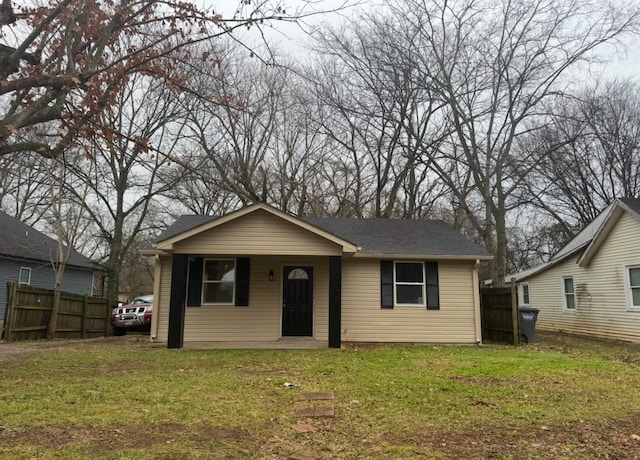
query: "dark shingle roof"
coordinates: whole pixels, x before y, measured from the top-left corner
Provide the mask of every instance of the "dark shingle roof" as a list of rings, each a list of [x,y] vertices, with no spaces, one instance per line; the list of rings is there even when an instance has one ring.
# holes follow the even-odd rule
[[[640,216],[640,198],[620,198],[619,200],[631,209],[637,214]]]
[[[306,222],[335,236],[361,247],[361,253],[370,254],[381,254],[451,256],[488,256],[488,252],[478,245],[468,240],[443,221],[437,220],[375,219],[341,218],[301,218]],[[183,215],[158,237],[156,243],[171,238],[217,218],[213,216],[191,215]]]
[[[0,211],[0,232],[3,236],[0,239],[0,256],[41,261],[49,263],[57,258],[58,243],[53,239],[5,213]],[[76,267],[94,270],[98,269],[95,263],[73,250],[72,249],[67,264]]]
[[[486,256],[490,255],[483,248],[467,239],[443,221],[439,220],[378,219],[336,218],[305,218],[304,220],[334,235],[351,242],[361,247],[361,253],[370,254],[396,254],[446,256]]]
[[[204,224],[219,218],[217,216],[199,215],[182,215],[172,224],[158,236],[154,243],[157,243],[173,237]]]

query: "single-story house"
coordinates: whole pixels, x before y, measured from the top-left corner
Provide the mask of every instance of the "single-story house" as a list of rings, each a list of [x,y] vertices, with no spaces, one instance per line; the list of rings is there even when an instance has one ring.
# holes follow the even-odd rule
[[[6,292],[7,282],[16,281],[20,284],[51,290],[55,288],[55,276],[54,265],[57,261],[58,247],[57,241],[5,213],[0,211],[0,232],[3,236],[0,240],[0,324],[3,323],[6,304]],[[100,271],[95,263],[71,249],[64,275],[62,289],[67,292],[83,295],[92,295],[94,272]]]
[[[546,263],[513,276],[517,283],[519,306],[529,306],[539,309],[536,327],[540,329],[562,331],[573,333],[640,342],[640,198],[620,198],[611,204]]]
[[[360,342],[481,343],[478,278],[478,261],[492,259],[484,249],[469,241],[442,221],[377,219],[298,218],[261,203],[249,206],[221,217],[184,215],[165,231],[144,254],[155,256],[154,313],[151,334],[151,341],[167,344],[168,348],[181,348],[185,342],[225,341],[277,341],[289,336],[306,337],[332,347],[340,347],[343,341]]]

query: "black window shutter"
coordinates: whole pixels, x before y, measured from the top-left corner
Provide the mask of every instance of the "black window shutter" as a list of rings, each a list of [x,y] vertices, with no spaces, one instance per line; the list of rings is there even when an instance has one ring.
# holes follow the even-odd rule
[[[196,258],[189,262],[187,294],[187,302],[186,306],[191,307],[201,307],[202,291],[203,267],[203,258]]]
[[[439,293],[439,285],[438,262],[432,261],[425,262],[426,278],[427,300],[427,310],[440,310]]]
[[[381,308],[393,308],[394,302],[394,295],[393,274],[394,266],[393,261],[387,261],[383,260],[380,262],[381,278]]]
[[[250,268],[250,258],[245,257],[243,258],[237,258],[236,263],[236,276],[235,306],[249,306],[249,290]]]

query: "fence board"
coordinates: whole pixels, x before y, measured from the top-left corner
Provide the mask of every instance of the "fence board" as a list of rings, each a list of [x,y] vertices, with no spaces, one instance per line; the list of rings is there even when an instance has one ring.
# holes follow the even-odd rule
[[[7,297],[3,337],[7,341],[36,340],[45,338],[47,327],[53,306],[54,291],[19,285],[15,282],[9,282],[7,288]],[[108,299],[78,295],[64,292],[61,295],[55,334],[55,338],[90,338],[108,335],[110,326],[110,317],[111,307]]]
[[[481,309],[482,335],[483,341],[494,342],[500,342],[514,344],[518,344],[520,335],[519,332],[517,304],[515,290],[515,285],[510,287],[500,288],[483,288],[481,291]]]

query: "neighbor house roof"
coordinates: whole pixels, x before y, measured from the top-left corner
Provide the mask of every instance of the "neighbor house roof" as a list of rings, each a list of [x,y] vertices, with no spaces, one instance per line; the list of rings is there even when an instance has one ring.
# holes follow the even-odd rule
[[[577,262],[580,266],[587,266],[590,262],[622,213],[627,212],[636,218],[640,220],[640,199],[636,198],[621,198],[614,201],[553,256],[548,262],[516,274],[507,276],[508,279],[514,278],[518,281],[523,280],[541,272],[561,262],[567,258],[580,252]]]
[[[324,236],[331,235],[345,244],[352,244],[357,250],[358,256],[423,256],[490,259],[491,257],[482,247],[468,240],[443,221],[437,220],[330,218],[298,218],[286,215],[289,220]],[[200,228],[204,231],[227,217],[220,218],[212,216],[192,215],[180,216],[155,242],[156,247],[165,242],[178,239],[184,234],[194,234]],[[259,204],[244,209],[262,209],[281,217],[285,214],[267,205]]]
[[[16,259],[23,259],[39,261],[50,263],[57,258],[58,248],[58,242],[20,221],[0,211],[0,232],[3,236],[0,239],[0,257],[6,257]],[[71,251],[66,265],[82,268],[94,270],[98,269],[95,263],[80,254],[74,250]]]

